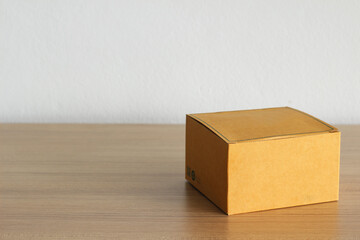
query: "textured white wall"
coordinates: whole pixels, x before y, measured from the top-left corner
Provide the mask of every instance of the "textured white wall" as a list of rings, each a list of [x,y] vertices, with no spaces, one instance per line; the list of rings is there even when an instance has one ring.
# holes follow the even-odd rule
[[[297,0],[230,1],[222,0],[168,0],[160,1],[136,0],[120,1],[94,0],[42,0],[0,0],[0,122],[108,122],[131,123],[183,123],[187,113],[258,108],[288,105],[305,111],[331,123],[360,123],[360,1],[354,0]]]

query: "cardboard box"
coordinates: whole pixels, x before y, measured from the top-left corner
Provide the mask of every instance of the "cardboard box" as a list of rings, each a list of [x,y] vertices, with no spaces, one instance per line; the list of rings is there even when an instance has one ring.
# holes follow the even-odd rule
[[[310,204],[338,200],[339,192],[340,132],[334,127],[310,115],[289,107],[196,114],[188,114],[186,118],[186,179],[196,188],[227,214],[233,214]]]

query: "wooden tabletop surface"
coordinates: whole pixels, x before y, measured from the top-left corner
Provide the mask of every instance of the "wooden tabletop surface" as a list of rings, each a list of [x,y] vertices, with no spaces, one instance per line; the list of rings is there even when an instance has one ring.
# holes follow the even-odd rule
[[[0,239],[175,239],[193,239],[202,238],[225,239],[241,238],[248,239],[360,239],[360,126],[337,126],[342,132],[340,188],[340,201],[230,216],[226,215],[184,180],[184,145],[185,137],[183,125],[119,125],[41,124],[1,124],[0,129]]]

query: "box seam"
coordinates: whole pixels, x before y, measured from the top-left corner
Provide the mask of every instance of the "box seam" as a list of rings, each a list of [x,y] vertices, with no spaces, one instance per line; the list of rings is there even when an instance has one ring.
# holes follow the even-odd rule
[[[329,133],[336,132],[339,130],[334,127],[311,115],[296,109],[289,107],[284,107],[295,111],[296,111],[313,119],[328,127],[329,129],[330,130],[319,131],[307,132],[303,132],[286,134],[274,135],[266,136],[255,138],[242,139],[238,140],[234,140],[232,141],[227,138],[215,128],[208,123],[192,114],[187,114],[187,115],[200,123],[212,131],[225,141],[230,144],[238,143],[239,142],[255,140],[260,139],[264,139],[276,137],[287,136],[291,136],[319,133]],[[264,108],[266,109],[257,109],[260,110],[265,110],[269,108]]]

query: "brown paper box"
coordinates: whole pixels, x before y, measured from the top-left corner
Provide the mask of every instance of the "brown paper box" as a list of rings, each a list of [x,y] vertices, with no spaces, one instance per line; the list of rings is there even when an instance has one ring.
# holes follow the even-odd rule
[[[300,111],[288,107],[225,112],[190,114],[186,116],[186,179],[196,188],[227,214],[234,214],[324,202],[338,200],[339,192],[340,132],[334,127],[314,117]]]

